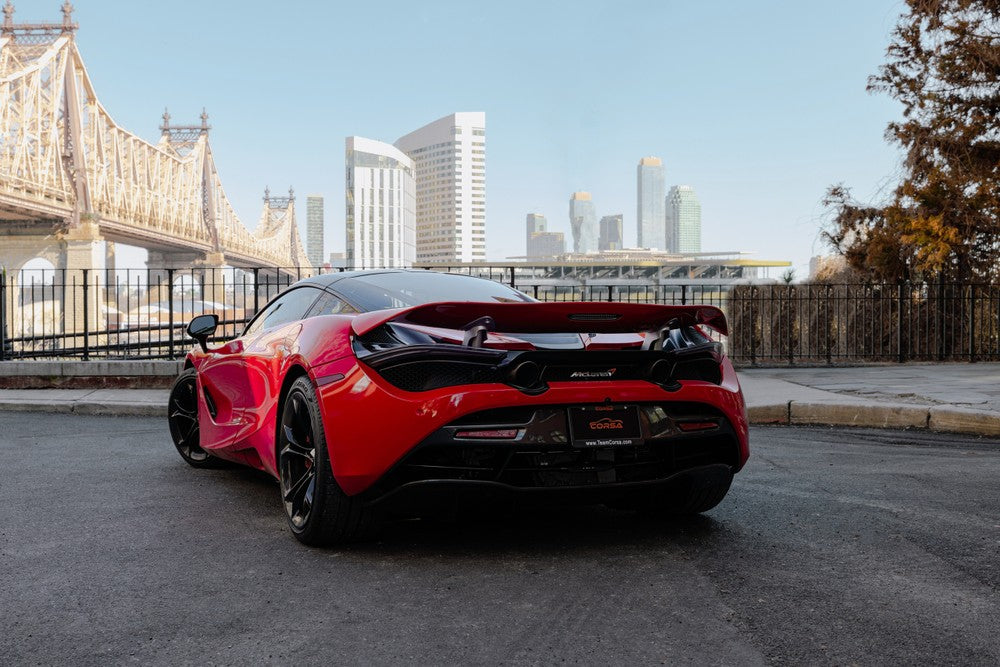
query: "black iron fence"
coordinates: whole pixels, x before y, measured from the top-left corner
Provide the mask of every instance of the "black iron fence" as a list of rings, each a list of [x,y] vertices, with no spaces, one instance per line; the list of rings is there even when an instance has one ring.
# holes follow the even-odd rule
[[[184,329],[192,317],[204,313],[217,313],[220,318],[219,339],[238,336],[247,321],[272,298],[294,282],[313,273],[311,269],[236,269],[228,268],[141,270],[24,270],[16,274],[3,274],[0,286],[0,359],[81,358],[155,359],[180,357],[191,347]]]
[[[875,284],[736,285],[727,294],[726,309],[732,333],[728,341],[729,354],[743,365],[847,364],[918,361],[955,361],[1000,360],[1000,286],[988,284],[923,283]]]
[[[492,268],[481,275],[513,286],[541,301],[601,301],[670,304],[709,304],[721,307],[729,319],[730,333],[723,341],[736,365],[835,365],[917,360],[952,361],[1000,360],[1000,285],[923,283],[835,285],[735,284],[573,284],[520,275],[515,268]],[[221,318],[220,339],[237,337],[247,322],[267,301],[297,280],[315,272],[311,269],[270,269],[198,268],[153,270],[38,270],[0,276],[0,359],[81,358],[155,359],[181,357],[192,345],[183,330],[194,315],[215,311]]]

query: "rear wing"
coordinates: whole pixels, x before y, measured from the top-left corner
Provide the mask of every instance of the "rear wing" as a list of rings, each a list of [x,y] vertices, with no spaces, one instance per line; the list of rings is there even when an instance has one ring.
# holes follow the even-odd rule
[[[536,302],[514,303],[470,302],[442,302],[420,305],[403,309],[383,310],[360,314],[353,319],[352,328],[357,335],[362,335],[388,322],[394,322],[469,331],[479,327],[502,333],[629,333],[652,332],[683,326],[704,325],[724,335],[728,334],[727,322],[722,311],[715,306],[703,305],[672,306],[626,303],[594,302]]]

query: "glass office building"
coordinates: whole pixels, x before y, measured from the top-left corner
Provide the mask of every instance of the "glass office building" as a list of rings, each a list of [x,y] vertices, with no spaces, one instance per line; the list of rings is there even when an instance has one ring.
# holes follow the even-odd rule
[[[599,227],[599,250],[603,252],[609,250],[621,250],[623,247],[623,214],[619,214],[601,217]]]
[[[641,248],[669,250],[669,241],[665,224],[664,200],[666,192],[664,167],[661,159],[656,157],[642,157],[637,167],[637,246]]]
[[[595,207],[590,194],[586,192],[575,192],[571,197],[569,203],[569,212],[573,242],[573,253],[580,253],[594,252],[598,250],[597,237],[597,219]]]
[[[668,249],[673,252],[686,253],[701,253],[701,206],[693,187],[684,185],[671,187],[665,201],[666,209],[666,217],[668,233],[676,240],[675,246]]]
[[[311,264],[315,267],[323,266],[324,260],[324,201],[322,196],[316,195],[308,195],[306,199],[307,210],[306,253]]]

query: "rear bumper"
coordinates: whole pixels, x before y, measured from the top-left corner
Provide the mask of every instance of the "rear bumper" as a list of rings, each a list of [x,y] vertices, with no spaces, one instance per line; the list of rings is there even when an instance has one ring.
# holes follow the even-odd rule
[[[342,489],[349,495],[364,493],[374,498],[386,495],[400,485],[423,480],[405,479],[396,484],[385,483],[392,471],[442,429],[470,415],[496,409],[597,404],[607,402],[643,405],[697,405],[716,412],[731,444],[732,453],[724,462],[737,472],[749,457],[745,407],[736,375],[728,359],[723,359],[721,383],[682,380],[680,389],[669,391],[648,381],[594,382],[556,382],[540,395],[529,395],[507,385],[491,384],[457,386],[418,392],[402,391],[361,366],[351,357],[322,367],[322,374],[314,377],[323,413],[324,427],[334,475]],[[665,477],[679,472],[676,468],[663,468]],[[324,382],[321,377],[339,377],[336,381]],[[684,437],[676,441],[697,441],[696,437]],[[443,479],[446,487],[454,480]],[[558,491],[567,492],[566,483]]]
[[[693,478],[706,477],[715,478],[720,474],[732,474],[732,469],[723,465],[708,465],[677,472],[663,479],[626,483],[540,488],[517,487],[497,482],[480,482],[456,480],[428,480],[404,484],[384,494],[369,499],[369,503],[380,510],[390,513],[418,516],[471,508],[515,506],[526,507],[562,505],[614,504],[661,493],[680,485],[690,483]]]

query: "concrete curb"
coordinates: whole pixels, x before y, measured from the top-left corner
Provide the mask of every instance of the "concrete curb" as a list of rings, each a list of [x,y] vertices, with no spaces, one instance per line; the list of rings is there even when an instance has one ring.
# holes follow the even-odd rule
[[[909,428],[992,437],[1000,437],[1000,414],[995,412],[950,406],[925,406],[896,403],[842,403],[792,400],[783,402],[750,405],[747,410],[750,423],[756,425],[817,425],[904,429]],[[127,401],[103,399],[54,399],[40,397],[36,399],[0,399],[0,411],[12,411],[111,416],[135,416],[164,417],[166,413],[166,401]]]
[[[183,368],[183,360],[95,360],[91,361],[0,361],[0,389],[84,389],[88,388],[131,389],[169,388],[173,381]]]
[[[39,376],[62,377],[84,376],[89,377],[112,376],[116,377],[127,376],[166,376],[172,379],[183,369],[184,360],[104,360],[82,361],[29,361],[9,360],[0,364],[0,376],[22,377]]]
[[[917,428],[940,432],[959,433],[1000,438],[1000,416],[997,412],[950,406],[925,406],[896,403],[862,403],[800,402],[792,400],[778,403],[752,405],[747,408],[749,423],[757,425],[814,425],[847,426],[875,428]]]
[[[33,402],[5,400],[0,400],[0,412],[11,411],[49,413],[66,413],[101,416],[139,416],[166,417],[166,405],[143,403],[137,403],[102,401],[48,401],[44,400]]]

